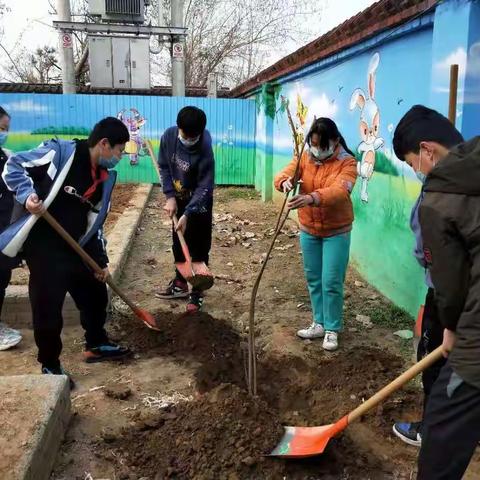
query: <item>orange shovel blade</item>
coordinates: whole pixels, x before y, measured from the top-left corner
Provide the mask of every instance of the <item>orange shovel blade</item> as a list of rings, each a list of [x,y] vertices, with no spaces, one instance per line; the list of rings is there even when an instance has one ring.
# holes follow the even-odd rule
[[[161,331],[161,329],[157,326],[156,321],[152,314],[145,310],[137,307],[134,311],[135,315],[149,328],[156,331]]]
[[[193,262],[191,265],[187,262],[176,262],[176,267],[180,273],[192,286],[192,287],[201,291],[210,289],[213,285],[214,281],[213,276],[208,268],[204,262]]]
[[[345,429],[348,424],[348,419],[346,415],[336,423],[323,426],[311,427],[299,427],[289,426],[285,427],[285,432],[280,442],[270,454],[270,456],[275,456],[287,458],[298,458],[314,456],[323,453],[329,441],[339,433]]]

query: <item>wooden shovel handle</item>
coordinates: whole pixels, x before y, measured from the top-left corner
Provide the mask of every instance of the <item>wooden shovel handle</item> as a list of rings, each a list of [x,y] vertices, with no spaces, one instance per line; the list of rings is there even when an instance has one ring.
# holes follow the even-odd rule
[[[184,256],[187,263],[192,264],[192,260],[189,251],[188,247],[183,234],[181,231],[176,231],[177,234],[179,239]],[[172,219],[175,229],[177,228],[178,224],[178,220],[176,215],[173,215]]]
[[[48,211],[45,211],[42,216],[72,248],[95,273],[103,274],[103,270],[95,261],[71,236],[56,220]],[[110,275],[109,275],[106,282],[117,295],[135,312],[139,309],[123,292],[115,283]]]
[[[359,406],[348,415],[348,424],[359,418],[383,401],[393,393],[430,366],[442,357],[442,347],[440,346],[406,371]]]

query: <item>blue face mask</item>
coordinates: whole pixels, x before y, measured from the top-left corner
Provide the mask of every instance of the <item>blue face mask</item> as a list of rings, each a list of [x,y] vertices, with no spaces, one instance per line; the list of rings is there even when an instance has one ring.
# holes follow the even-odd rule
[[[420,171],[416,171],[418,172],[415,172],[417,177],[419,181],[423,184],[425,183],[426,179],[427,176],[422,172]]]
[[[0,146],[3,146],[6,142],[8,137],[8,133],[9,132],[4,131],[0,132]]]
[[[99,162],[99,166],[106,169],[113,169],[119,163],[119,159],[114,156],[107,158],[100,157]]]

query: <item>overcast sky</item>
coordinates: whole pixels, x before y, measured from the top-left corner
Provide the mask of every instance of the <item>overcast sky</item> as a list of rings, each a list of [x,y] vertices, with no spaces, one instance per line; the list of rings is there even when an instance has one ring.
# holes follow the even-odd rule
[[[47,0],[4,0],[5,4],[12,10],[5,15],[3,25],[2,44],[10,51],[19,46],[24,46],[31,49],[48,44],[57,45],[57,35],[51,24],[53,18],[49,13],[49,5]],[[372,0],[325,0],[325,7],[323,16],[319,25],[308,24],[304,26],[308,32],[312,32],[312,39],[328,31],[345,20],[374,3]],[[279,52],[271,58],[272,62],[302,46],[291,43],[285,47],[284,51]],[[0,55],[0,64],[5,67],[7,60],[4,55]]]

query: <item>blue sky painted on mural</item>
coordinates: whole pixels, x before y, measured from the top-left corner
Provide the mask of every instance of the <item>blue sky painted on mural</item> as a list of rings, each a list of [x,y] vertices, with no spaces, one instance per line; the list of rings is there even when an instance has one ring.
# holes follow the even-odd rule
[[[178,111],[185,105],[195,105],[205,110],[208,120],[207,127],[210,131],[216,145],[242,147],[253,147],[255,140],[255,102],[250,100],[156,97],[151,96],[75,95],[27,94],[0,94],[0,104],[12,115],[12,132],[30,132],[35,129],[53,126],[67,126],[91,128],[100,119],[106,116],[115,116],[124,109],[136,108],[147,121],[142,130],[142,135],[149,139],[159,139],[165,129],[175,124]]]

